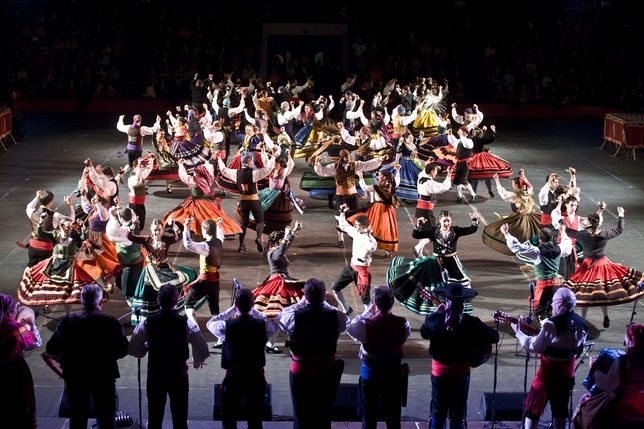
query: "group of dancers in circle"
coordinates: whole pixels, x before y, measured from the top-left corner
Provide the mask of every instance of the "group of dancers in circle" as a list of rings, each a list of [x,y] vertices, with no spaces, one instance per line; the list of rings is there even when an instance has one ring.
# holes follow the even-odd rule
[[[121,115],[116,128],[127,135],[128,164],[117,173],[109,166],[95,165],[88,159],[76,189],[81,202],[76,208],[66,196],[67,214],[52,211],[54,194],[40,190],[26,208],[33,232],[28,247],[29,261],[16,295],[23,304],[37,306],[79,304],[82,285],[94,282],[105,288],[107,298],[117,285],[131,306],[141,306],[143,317],[158,310],[155,291],[168,282],[181,290],[181,303],[190,317],[207,300],[211,314],[219,313],[219,269],[223,241],[239,239],[238,252],[246,252],[245,238],[248,227],[256,231],[255,247],[268,257],[270,272],[266,281],[255,290],[256,307],[270,317],[302,299],[304,282],[291,277],[286,253],[302,223],[293,226],[293,208],[303,214],[304,204],[294,193],[288,178],[294,167],[294,158],[304,158],[310,163],[299,184],[313,198],[325,198],[336,211],[338,246],[344,248],[344,233],[351,229],[354,238],[352,263],[335,281],[331,291],[347,313],[352,311],[341,291],[353,280],[361,297],[369,298],[371,254],[379,249],[391,260],[385,279],[403,306],[418,314],[430,314],[436,307],[432,292],[454,281],[470,289],[472,283],[457,253],[458,239],[478,232],[479,216],[471,213],[471,224],[463,227],[452,225],[452,215],[444,209],[435,217],[436,196],[456,187],[458,204],[466,201],[462,190],[468,190],[470,203],[477,200],[478,180],[484,180],[490,198],[497,195],[510,204],[510,212],[483,228],[482,242],[491,249],[534,265],[537,289],[534,305],[540,318],[547,318],[551,293],[560,285],[573,289],[584,317],[589,306],[601,306],[606,328],[610,323],[606,306],[632,301],[643,293],[638,284],[644,280],[643,272],[610,262],[606,255],[606,243],[624,230],[624,209],[618,208],[618,228],[602,229],[604,202],[586,218],[576,214],[580,197],[575,168],[569,168],[570,183],[559,184],[561,177],[552,172],[538,193],[539,211],[535,210],[534,188],[521,169],[508,191],[499,180],[514,175],[509,163],[488,151],[496,136],[496,126],[483,126],[484,115],[476,104],[459,114],[455,103],[447,111],[447,88],[435,86],[422,91],[391,85],[385,98],[379,92],[368,105],[343,85],[341,120],[330,116],[336,104],[330,95],[305,104],[298,96],[303,87],[234,91],[232,81],[227,88],[208,85],[208,102],[167,111],[166,130],[162,129],[160,115],[152,127],[143,126],[140,114],[128,126]],[[190,188],[190,195],[162,219],[153,219],[146,234],[146,180],[167,180],[167,192],[172,192],[170,181],[179,179]],[[399,256],[396,210],[401,201],[416,203],[413,258]],[[169,248],[183,239],[186,248],[200,255],[199,271],[170,263]],[[220,203],[226,191],[240,194],[234,218],[227,215]],[[154,151],[144,156],[143,137],[153,136]],[[119,195],[119,183],[128,184],[127,205]],[[357,244],[355,234],[368,234],[375,246],[364,240]],[[230,162],[226,163],[234,143],[238,146]],[[471,302],[465,303],[465,312],[472,313]],[[425,246],[431,242],[431,254],[425,255]],[[393,107],[389,99],[400,100]]]

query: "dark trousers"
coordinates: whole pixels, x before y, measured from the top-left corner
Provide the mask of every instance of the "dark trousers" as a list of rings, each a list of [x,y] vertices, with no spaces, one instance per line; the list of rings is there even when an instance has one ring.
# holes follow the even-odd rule
[[[137,284],[142,272],[143,268],[143,259],[139,263],[132,265],[124,265],[121,272],[121,276],[116,278],[117,285],[121,290],[123,295],[127,298],[131,298],[135,293]]]
[[[186,308],[194,308],[197,302],[205,296],[208,303],[211,315],[219,314],[219,303],[220,283],[219,281],[215,282],[199,279],[192,283],[186,301]]]
[[[472,180],[470,183],[476,194],[477,190],[479,179],[474,179],[476,180]],[[489,179],[483,179],[485,183],[487,189],[490,193],[492,191],[491,182],[491,180]]]
[[[337,389],[337,380],[333,377],[308,377],[297,375],[290,371],[290,383],[294,420],[293,429],[331,429],[331,419],[330,412],[335,396]]]
[[[225,378],[222,383],[222,408],[223,412],[222,429],[236,429],[237,427],[239,408],[242,398],[245,398],[249,429],[262,429],[262,413],[264,401],[264,395],[266,383],[264,375],[254,375],[241,377]]]
[[[463,421],[466,417],[470,378],[469,374],[465,376],[448,377],[446,376],[441,377],[431,376],[432,386],[431,414],[432,418],[431,425],[431,429],[443,429],[448,415],[450,420],[450,429],[459,429],[463,428]]]
[[[538,307],[535,310],[535,316],[543,318],[551,317],[552,311],[551,305],[552,303],[552,298],[559,286],[551,286],[543,288]]]
[[[352,282],[357,284],[358,278],[358,274],[349,264],[341,271],[334,281],[332,285],[332,290],[337,292],[342,290],[352,283]],[[371,300],[371,295],[370,291],[371,287],[371,273],[369,273],[369,282],[365,296],[361,296],[362,303],[366,305],[370,304]]]
[[[66,380],[67,394],[69,406],[70,418],[70,429],[87,429],[90,397],[92,397],[96,415],[96,420],[100,429],[115,429],[115,415],[116,411],[115,388],[115,380],[98,380],[90,378],[86,379],[70,379]]]
[[[339,214],[340,207],[345,204],[348,206],[349,210],[355,210],[359,209],[359,200],[360,198],[358,193],[350,195],[337,195],[337,193],[335,197],[336,205],[336,214]]]
[[[128,161],[131,168],[132,166],[134,161],[142,157],[142,150],[138,150],[134,151],[128,149],[127,151],[128,157]]]
[[[384,411],[384,418],[388,429],[399,429],[401,426],[401,389],[400,370],[398,367],[394,373],[371,379],[360,377],[359,381],[360,397],[360,404],[362,415],[363,429],[375,429],[377,426],[378,408],[381,397]]]
[[[158,375],[148,375],[147,382],[148,416],[148,429],[161,429],[164,415],[167,397],[169,396],[170,400],[170,407],[174,429],[187,429],[189,384],[188,374],[179,376],[166,375],[162,376]]]
[[[145,225],[146,215],[146,209],[144,204],[135,204],[129,203],[129,208],[132,209],[139,219],[139,230],[143,230]]]

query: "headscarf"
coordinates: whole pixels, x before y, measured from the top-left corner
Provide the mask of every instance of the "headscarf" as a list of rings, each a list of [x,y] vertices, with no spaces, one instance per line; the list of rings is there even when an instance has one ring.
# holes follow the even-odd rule
[[[195,168],[194,172],[194,176],[195,182],[198,188],[206,195],[211,197],[214,196],[213,183],[214,181],[206,167],[202,165],[200,165]]]

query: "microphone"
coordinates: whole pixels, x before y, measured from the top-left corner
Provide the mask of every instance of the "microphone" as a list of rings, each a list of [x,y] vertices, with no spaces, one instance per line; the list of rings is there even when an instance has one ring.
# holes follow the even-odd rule
[[[592,350],[594,348],[595,344],[595,342],[589,342],[585,343],[585,346],[587,350]]]
[[[534,286],[535,286],[534,282],[530,282],[529,284],[530,292],[530,311],[528,316],[526,319],[527,324],[530,325],[533,321],[533,304],[535,299],[534,292]]]
[[[233,285],[235,291],[243,289],[241,283],[238,282],[236,278],[233,279]]]
[[[443,279],[446,284],[448,283],[448,279],[449,275],[447,269],[444,269],[441,274],[442,274]]]

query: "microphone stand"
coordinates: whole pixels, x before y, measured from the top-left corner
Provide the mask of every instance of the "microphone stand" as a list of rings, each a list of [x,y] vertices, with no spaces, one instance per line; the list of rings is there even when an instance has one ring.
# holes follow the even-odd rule
[[[137,369],[138,391],[138,402],[139,420],[139,424],[141,428],[145,428],[142,419],[142,395],[141,372],[141,359],[140,356],[137,360]],[[122,317],[124,317],[133,312],[135,313],[137,320],[137,327],[141,320],[141,306],[132,308],[134,309]]]
[[[493,384],[492,407],[492,411],[491,422],[488,422],[483,428],[489,429],[493,429],[496,423],[501,423],[496,421],[495,411],[496,407],[496,396],[497,384],[498,362],[498,355],[499,341],[495,345],[494,371]],[[499,331],[499,320],[495,319],[497,335]],[[505,428],[505,424],[500,427]]]
[[[633,325],[634,316],[637,315],[637,304],[639,299],[640,293],[644,287],[644,282],[642,282],[638,284],[637,289],[637,294],[636,298],[634,302],[633,308],[630,320],[628,325],[629,327],[632,323]]]
[[[579,362],[578,361],[574,370],[574,374],[576,374],[577,369],[583,364],[585,360],[590,354],[594,348],[595,344],[594,342],[589,342],[585,344],[585,350],[580,357]],[[572,418],[574,410],[573,409],[573,396],[574,386],[572,386],[570,390],[569,401],[569,412],[570,418],[568,418],[568,428],[571,429],[572,427],[573,420]]]

